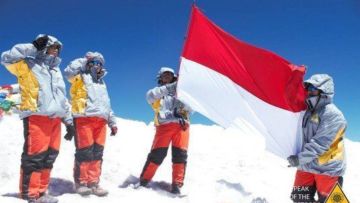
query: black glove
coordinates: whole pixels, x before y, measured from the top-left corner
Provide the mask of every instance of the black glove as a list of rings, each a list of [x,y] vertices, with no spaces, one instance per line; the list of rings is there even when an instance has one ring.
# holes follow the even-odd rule
[[[179,119],[179,123],[184,131],[185,130],[187,129],[187,126],[185,115],[182,114],[177,107],[175,107],[173,113],[174,117]]]
[[[173,111],[173,114],[175,118],[183,118],[183,117],[179,111],[177,107],[175,107]]]
[[[40,51],[46,48],[47,43],[49,39],[50,38],[46,35],[43,36],[38,38],[31,43],[36,47],[36,48],[39,52]]]
[[[110,136],[115,136],[117,134],[118,130],[119,129],[115,126],[114,126],[112,127],[111,128],[111,132]]]
[[[287,158],[287,159],[289,163],[289,167],[295,167],[299,166],[299,160],[297,155],[292,155]]]
[[[73,140],[72,139],[76,134],[75,128],[74,125],[67,125],[66,128],[66,133],[64,137],[64,139],[68,140],[69,141]]]

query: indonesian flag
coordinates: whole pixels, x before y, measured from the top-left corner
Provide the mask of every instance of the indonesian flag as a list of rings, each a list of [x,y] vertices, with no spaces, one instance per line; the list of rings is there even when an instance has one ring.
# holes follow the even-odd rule
[[[306,93],[303,86],[303,77],[305,73],[305,67],[299,67],[268,51],[245,43],[228,34],[202,14],[197,7],[193,6],[189,29],[181,59],[177,89],[177,95],[179,99],[188,105],[194,110],[200,113],[216,123],[226,128],[233,127],[240,129],[245,133],[259,134],[265,137],[266,147],[269,151],[283,158],[299,153],[301,145],[301,121],[305,105],[304,101]]]

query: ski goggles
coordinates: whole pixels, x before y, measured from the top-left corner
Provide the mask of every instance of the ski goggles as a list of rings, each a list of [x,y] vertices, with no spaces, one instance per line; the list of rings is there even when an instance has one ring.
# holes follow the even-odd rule
[[[320,90],[314,86],[315,85],[309,84],[308,84],[306,88],[307,91],[315,91]]]
[[[89,66],[102,66],[102,63],[98,60],[92,60],[87,63]]]

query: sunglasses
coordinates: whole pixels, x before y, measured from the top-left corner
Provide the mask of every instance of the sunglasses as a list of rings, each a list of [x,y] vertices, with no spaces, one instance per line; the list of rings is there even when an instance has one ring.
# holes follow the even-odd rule
[[[61,49],[61,45],[57,44],[52,44],[54,45],[50,45],[49,48],[60,50]]]
[[[169,75],[173,76],[174,76],[174,73],[173,73],[169,71],[165,71],[167,72],[163,72],[160,76],[160,77],[164,77],[166,75],[167,77],[167,75],[171,76]]]
[[[309,84],[306,88],[307,91],[315,91],[320,90],[314,86],[315,85]]]
[[[102,66],[102,63],[100,61],[96,60],[91,60],[93,61],[89,61],[87,64],[90,66]]]

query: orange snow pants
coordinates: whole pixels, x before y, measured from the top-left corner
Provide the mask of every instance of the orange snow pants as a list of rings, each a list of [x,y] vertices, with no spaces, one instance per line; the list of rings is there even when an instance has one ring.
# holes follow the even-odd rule
[[[20,197],[24,199],[37,198],[45,193],[48,187],[50,178],[50,172],[57,157],[61,139],[61,120],[58,118],[51,118],[44,116],[33,115],[23,119],[24,133],[25,143],[24,141],[23,152],[21,158],[21,163],[20,182],[19,186],[20,192]]]
[[[141,181],[149,182],[153,177],[157,169],[161,164],[166,156],[167,152],[170,142],[172,143],[172,180],[172,184],[177,184],[180,188],[183,184],[187,160],[187,152],[189,140],[189,126],[184,131],[179,123],[169,123],[167,124],[163,124],[156,127],[156,133],[154,138],[152,147],[140,177]]]
[[[76,184],[80,185],[89,186],[98,184],[100,179],[104,147],[106,136],[106,120],[102,118],[98,117],[80,117],[74,119],[74,123],[76,130],[75,144],[76,148],[74,170],[74,180]]]
[[[295,202],[316,202],[314,199],[315,192],[317,192],[319,197],[318,202],[322,203],[324,202],[334,186],[335,186],[337,182],[342,186],[343,180],[342,176],[337,176],[333,177],[328,175],[316,174],[299,170],[297,170],[294,185],[293,190],[291,194],[291,199]]]

